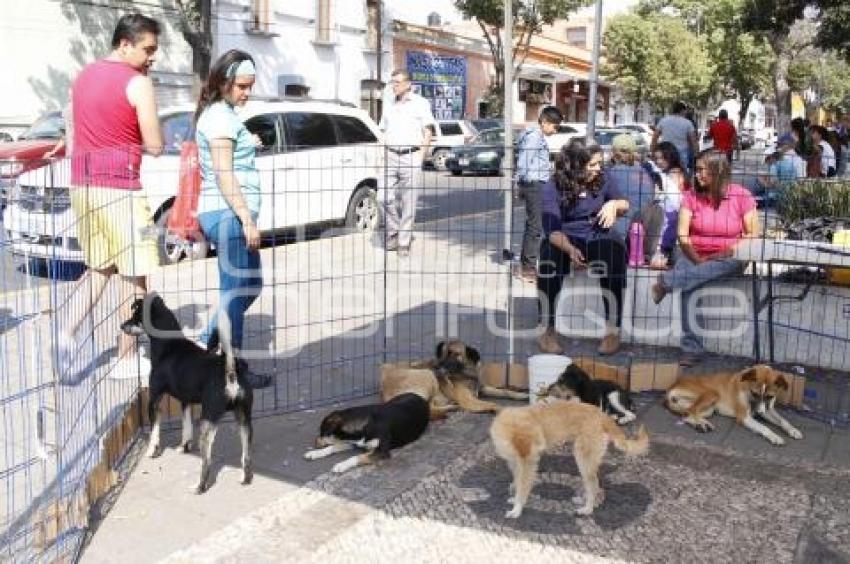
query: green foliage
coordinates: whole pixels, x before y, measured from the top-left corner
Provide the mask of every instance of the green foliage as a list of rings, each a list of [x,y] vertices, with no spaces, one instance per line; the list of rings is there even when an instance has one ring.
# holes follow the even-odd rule
[[[631,14],[624,14],[611,19],[603,38],[606,56],[603,74],[620,85],[627,100],[633,103],[647,102],[656,109],[663,109],[680,99],[696,101],[705,99],[709,93],[715,69],[710,59],[704,43],[686,28],[685,24],[677,18],[657,14],[647,17]]]
[[[845,60],[850,61],[850,3],[846,0],[821,0],[820,4],[823,9],[817,41],[818,46],[824,49],[835,49]]]
[[[790,186],[782,194],[777,203],[777,212],[780,218],[785,224],[811,218],[850,217],[850,181],[841,181],[804,180]]]
[[[818,49],[810,48],[801,53],[790,63],[788,71],[788,81],[791,88],[797,91],[810,90],[815,93],[818,104],[828,110],[843,112],[850,112],[850,63],[835,52],[829,52],[825,53]]]

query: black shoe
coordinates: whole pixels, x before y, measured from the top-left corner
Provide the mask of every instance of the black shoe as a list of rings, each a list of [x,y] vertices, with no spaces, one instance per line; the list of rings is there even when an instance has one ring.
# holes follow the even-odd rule
[[[265,374],[259,374],[251,370],[248,366],[247,362],[243,359],[237,359],[236,365],[239,375],[243,376],[252,389],[261,389],[269,387],[272,385],[273,379],[271,375]]]

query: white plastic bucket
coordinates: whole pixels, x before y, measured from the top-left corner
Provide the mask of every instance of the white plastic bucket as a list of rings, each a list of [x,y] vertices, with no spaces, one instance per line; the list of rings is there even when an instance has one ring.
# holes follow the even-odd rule
[[[545,354],[538,354],[530,357],[528,361],[529,377],[529,400],[531,404],[538,402],[543,396],[550,385],[556,381],[560,375],[572,362],[571,358],[563,355]]]

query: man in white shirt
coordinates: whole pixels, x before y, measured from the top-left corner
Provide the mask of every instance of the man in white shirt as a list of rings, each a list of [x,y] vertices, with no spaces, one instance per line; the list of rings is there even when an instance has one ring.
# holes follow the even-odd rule
[[[380,180],[387,238],[386,243],[387,250],[397,250],[400,256],[408,256],[410,248],[418,195],[421,189],[422,161],[430,143],[433,130],[437,126],[428,101],[411,91],[410,77],[405,70],[394,70],[391,76],[391,87],[394,95],[383,109],[380,127],[385,133],[386,150],[385,155],[385,173]]]
[[[673,143],[676,147],[680,155],[680,160],[684,167],[691,171],[692,161],[699,151],[699,147],[696,130],[692,122],[686,116],[688,108],[684,102],[679,101],[674,104],[671,114],[661,119],[654,130],[651,146],[651,151],[655,151],[657,144],[665,141]]]

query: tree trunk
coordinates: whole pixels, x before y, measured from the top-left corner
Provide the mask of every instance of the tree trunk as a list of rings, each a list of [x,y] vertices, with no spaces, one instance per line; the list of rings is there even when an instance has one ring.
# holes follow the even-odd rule
[[[787,78],[790,62],[790,58],[784,51],[784,43],[783,38],[776,38],[770,42],[777,57],[776,62],[773,66],[773,76],[774,98],[777,113],[775,127],[777,134],[790,130],[791,112],[791,93]]]

